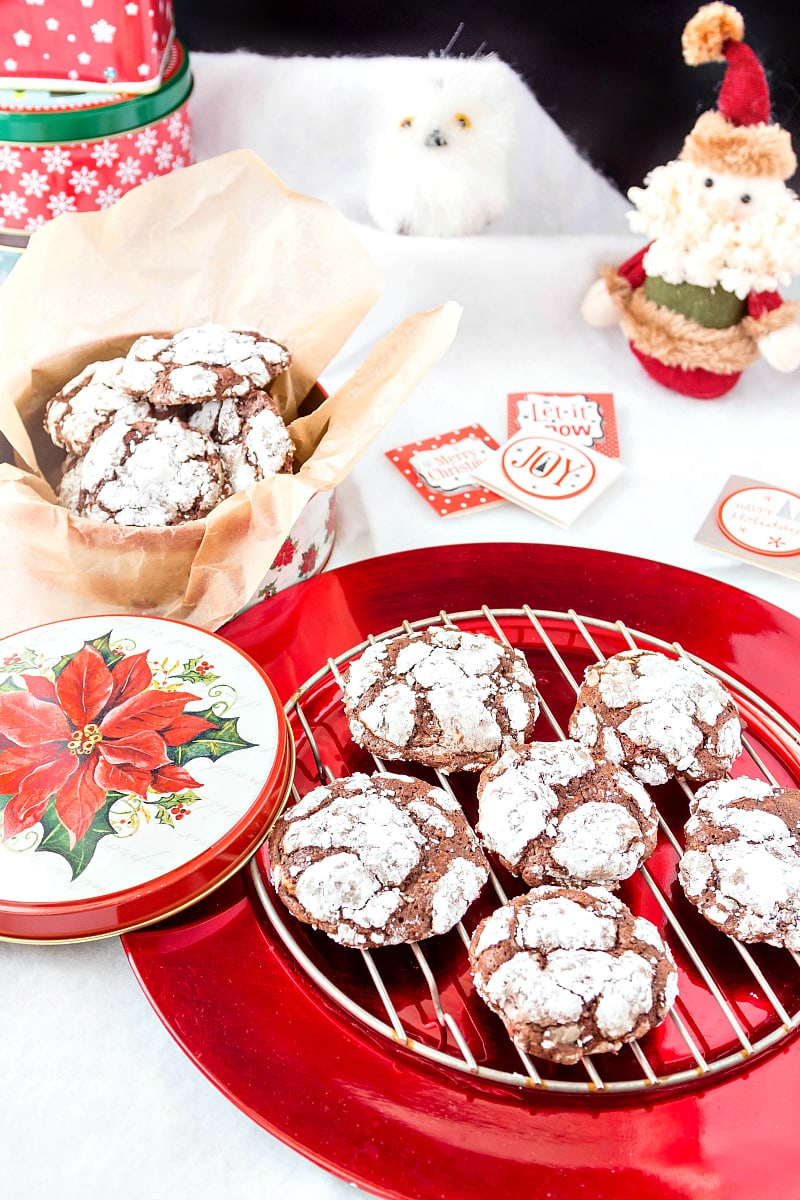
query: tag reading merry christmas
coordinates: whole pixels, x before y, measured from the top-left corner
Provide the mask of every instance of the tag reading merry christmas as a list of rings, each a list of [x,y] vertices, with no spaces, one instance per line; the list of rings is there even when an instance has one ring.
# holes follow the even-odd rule
[[[766,569],[800,579],[800,495],[779,487],[773,487],[745,477],[730,476],[695,538],[697,542]]]
[[[501,497],[476,484],[473,471],[480,467],[499,445],[478,423],[470,426],[425,439],[385,452],[386,456],[415,488],[423,499],[442,517],[452,516],[501,502]]]
[[[560,393],[526,392],[508,394],[508,435],[513,436],[517,431],[535,432],[547,437],[560,437],[611,457],[619,457],[619,446],[613,397],[612,393]]]
[[[509,500],[561,526],[569,526],[622,472],[621,464],[592,450],[560,438],[548,437],[523,430],[513,436],[472,474],[479,482]]]

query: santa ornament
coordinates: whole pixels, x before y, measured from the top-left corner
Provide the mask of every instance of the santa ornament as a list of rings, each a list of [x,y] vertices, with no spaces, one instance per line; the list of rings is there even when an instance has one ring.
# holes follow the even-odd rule
[[[631,188],[628,194],[635,208],[627,215],[632,229],[650,237],[650,242],[618,268],[607,267],[586,294],[581,310],[587,322],[598,326],[620,323],[635,356],[656,382],[699,400],[719,398],[733,388],[743,371],[761,356],[775,369],[789,372],[800,366],[800,333],[796,302],[784,302],[778,293],[800,269],[800,199],[785,184],[798,165],[788,132],[770,121],[770,98],[764,70],[754,52],[744,43],[744,20],[734,7],[717,1],[700,8],[683,30],[683,56],[689,65],[720,61],[728,63],[716,110],[703,112],[688,135],[677,159],[650,172],[641,188]]]

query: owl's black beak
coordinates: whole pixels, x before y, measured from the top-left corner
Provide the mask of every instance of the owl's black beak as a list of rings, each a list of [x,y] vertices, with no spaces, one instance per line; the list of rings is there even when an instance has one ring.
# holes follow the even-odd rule
[[[424,144],[429,147],[439,147],[448,145],[446,135],[438,129],[434,129],[426,136]]]

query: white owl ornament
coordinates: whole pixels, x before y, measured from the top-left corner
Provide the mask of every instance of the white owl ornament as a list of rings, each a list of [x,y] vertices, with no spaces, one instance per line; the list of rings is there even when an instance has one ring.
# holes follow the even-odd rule
[[[508,153],[514,139],[515,106],[509,69],[492,54],[469,58],[443,57],[409,62],[409,72],[387,97],[378,120],[368,182],[367,205],[375,224],[385,231],[412,235],[449,237],[479,234],[505,211],[508,199]]]

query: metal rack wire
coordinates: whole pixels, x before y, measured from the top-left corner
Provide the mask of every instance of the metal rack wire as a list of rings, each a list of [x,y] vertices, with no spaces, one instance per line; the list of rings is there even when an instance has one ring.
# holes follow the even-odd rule
[[[572,1095],[623,1094],[714,1081],[785,1041],[800,1025],[800,953],[744,945],[710,928],[694,910],[670,899],[682,846],[668,817],[675,800],[659,804],[661,788],[652,796],[659,809],[660,869],[641,866],[637,880],[640,898],[649,896],[680,968],[681,994],[663,1026],[614,1056],[584,1056],[576,1069],[535,1063],[508,1039],[497,1040],[497,1022],[473,991],[452,1008],[442,996],[455,972],[449,956],[444,980],[435,939],[409,946],[414,974],[410,986],[434,1015],[433,1030],[400,1014],[408,1010],[408,975],[404,975],[402,1005],[382,962],[386,951],[343,950],[332,943],[318,947],[275,898],[262,855],[251,864],[252,881],[270,925],[311,981],[350,1015],[383,1036],[430,1061],[493,1083]],[[566,611],[533,610],[526,605],[519,609],[483,609],[437,616],[389,630],[330,660],[299,689],[286,708],[298,747],[298,762],[306,760],[309,788],[336,776],[320,746],[319,707],[328,731],[339,723],[345,759],[349,734],[340,708],[342,672],[371,642],[435,625],[479,630],[524,650],[541,684],[541,671],[562,677],[573,700],[580,684],[574,670],[624,649],[648,648],[693,659],[730,689],[749,725],[743,748],[757,774],[773,783],[800,787],[800,735],[774,707],[729,675],[680,647],[627,626]],[[360,955],[372,994],[349,984],[350,971],[327,969],[333,955]],[[491,904],[506,903],[508,890],[524,891],[521,881],[503,882],[495,870],[490,873]],[[565,739],[564,728],[544,694],[541,711],[556,738]],[[464,978],[470,934],[462,921],[453,934],[462,942],[459,970]],[[457,799],[451,778],[436,771],[437,783]],[[476,1038],[475,1029],[489,1028],[491,1036]],[[672,785],[684,792],[684,800],[692,795],[686,784]],[[375,771],[387,770],[382,760],[372,759]]]

